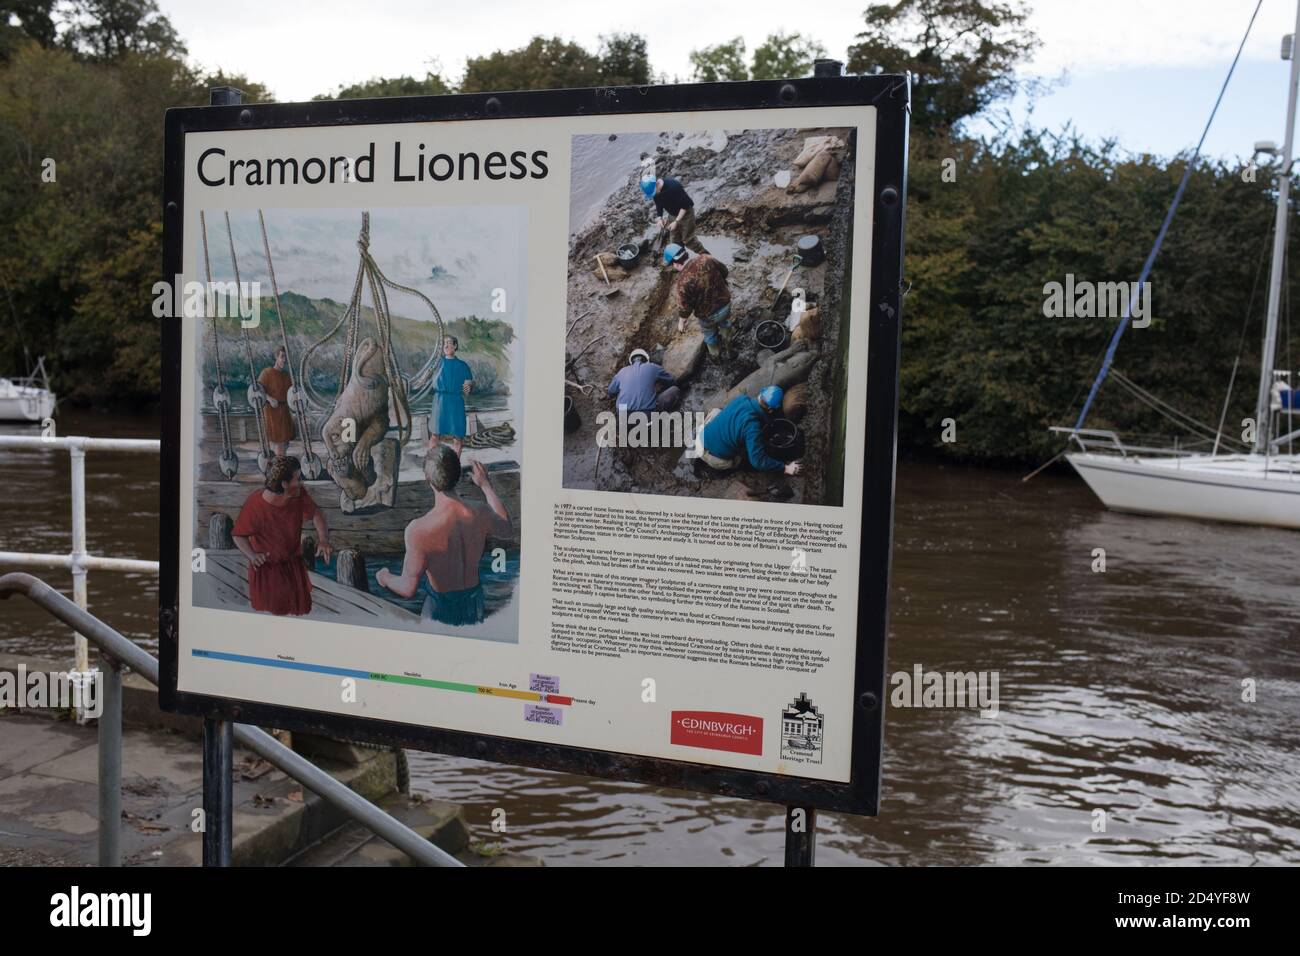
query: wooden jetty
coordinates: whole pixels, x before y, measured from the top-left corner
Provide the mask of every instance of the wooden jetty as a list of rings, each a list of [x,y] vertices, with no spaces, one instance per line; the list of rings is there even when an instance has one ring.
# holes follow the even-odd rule
[[[314,616],[317,612],[349,622],[411,629],[422,626],[421,616],[382,598],[337,582],[322,574],[309,570],[308,576],[312,585],[312,607]],[[246,608],[250,606],[248,591],[248,561],[239,550],[208,550],[205,555],[206,573],[194,576],[194,597],[199,606]]]
[[[356,548],[364,555],[401,553],[404,548],[404,532],[408,523],[431,509],[435,496],[423,474],[424,438],[413,439],[402,450],[393,508],[377,507],[364,512],[344,513],[342,506],[342,492],[324,471],[318,480],[304,482],[308,491],[326,518],[333,548]],[[263,477],[256,465],[258,448],[254,426],[231,427],[240,469],[233,479],[224,479],[217,465],[222,446],[214,420],[205,418],[204,438],[199,446],[195,490],[195,546],[208,547],[208,526],[214,513],[223,513],[234,519],[250,494],[263,487]],[[465,449],[461,459],[467,463],[455,492],[467,501],[484,502],[484,494],[469,478],[468,460],[480,460],[488,469],[492,483],[512,519],[512,536],[491,541],[488,547],[518,548],[521,517],[520,467],[512,457],[513,449]],[[289,446],[289,454],[301,456],[301,443],[296,440]],[[315,442],[316,455],[324,454],[320,441]]]

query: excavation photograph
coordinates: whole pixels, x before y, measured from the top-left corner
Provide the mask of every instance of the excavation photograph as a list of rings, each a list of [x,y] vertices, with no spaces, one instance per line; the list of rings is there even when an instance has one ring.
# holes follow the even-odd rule
[[[851,227],[854,199],[855,131],[844,127],[581,135],[573,137],[564,394],[564,486],[577,489],[839,506],[843,502],[845,367],[850,331]]]

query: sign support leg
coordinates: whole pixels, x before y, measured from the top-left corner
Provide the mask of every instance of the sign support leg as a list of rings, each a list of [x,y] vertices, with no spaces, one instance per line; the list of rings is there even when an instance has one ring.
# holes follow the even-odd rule
[[[205,718],[203,745],[203,800],[204,822],[202,855],[204,867],[229,867],[231,863],[233,817],[233,727],[232,722]]]
[[[816,821],[816,809],[791,806],[786,808],[785,837],[785,867],[811,867],[815,865]]]

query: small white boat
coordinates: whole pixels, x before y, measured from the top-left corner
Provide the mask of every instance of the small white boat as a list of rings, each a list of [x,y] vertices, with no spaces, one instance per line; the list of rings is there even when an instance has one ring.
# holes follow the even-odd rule
[[[56,395],[49,388],[42,358],[38,360],[36,369],[27,377],[15,380],[0,377],[0,422],[27,422],[40,423],[52,416],[56,405]]]
[[[1179,516],[1238,523],[1300,529],[1300,454],[1267,456],[1255,454],[1207,455],[1141,455],[1124,448],[1114,434],[1084,429],[1089,435],[1079,437],[1112,438],[1115,451],[1081,451],[1066,455],[1070,463],[1107,508],[1121,512]]]

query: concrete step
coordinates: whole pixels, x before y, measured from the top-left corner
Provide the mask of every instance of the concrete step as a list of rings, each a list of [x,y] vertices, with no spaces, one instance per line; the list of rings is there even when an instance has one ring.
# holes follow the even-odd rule
[[[338,831],[349,822],[345,814],[280,771],[271,771],[254,793],[241,800],[241,783],[236,783],[232,852],[232,863],[236,866],[277,866]],[[397,773],[395,753],[375,750],[366,752],[365,758],[357,763],[342,763],[314,757],[314,762],[337,780],[374,803],[395,794]],[[196,865],[201,862],[201,844],[197,841],[178,841],[166,847],[159,858],[149,861],[161,865]],[[240,771],[236,764],[236,779]]]
[[[499,852],[482,844],[472,843],[462,807],[457,804],[421,796],[394,795],[379,802],[380,807],[430,841],[470,866],[541,866],[542,862],[535,858]],[[289,861],[286,865],[316,867],[379,867],[412,865],[409,857],[356,823],[348,823]]]
[[[63,859],[74,865],[96,862],[98,753],[96,728],[68,721],[28,715],[4,714],[0,716],[0,859],[12,854]],[[127,728],[123,734],[123,767],[121,841],[124,865],[199,865],[202,834],[195,830],[197,810],[202,807],[201,748],[196,740],[168,731]],[[234,772],[233,861],[238,865],[277,865],[342,827],[347,818],[296,782],[245,751],[236,749]],[[314,761],[338,780],[372,801],[378,801],[397,793],[398,761],[393,751],[336,747],[336,758],[351,756],[355,762],[314,756]]]

